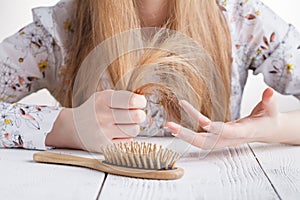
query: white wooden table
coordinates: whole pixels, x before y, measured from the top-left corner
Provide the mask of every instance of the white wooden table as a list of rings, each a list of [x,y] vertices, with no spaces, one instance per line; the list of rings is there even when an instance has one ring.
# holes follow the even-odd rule
[[[6,200],[23,199],[33,200],[38,199],[61,199],[65,200],[70,199],[88,200],[93,199],[166,199],[252,199],[300,199],[300,147],[283,145],[250,144],[234,148],[230,148],[209,152],[190,147],[176,165],[184,168],[185,174],[183,178],[173,181],[166,181],[148,180],[129,178],[106,174],[98,171],[77,167],[36,163],[32,161],[32,156],[35,151],[15,149],[0,149],[0,199]],[[174,143],[174,138],[150,138],[146,140],[167,146]],[[90,156],[86,152],[66,150],[53,150],[82,156]]]

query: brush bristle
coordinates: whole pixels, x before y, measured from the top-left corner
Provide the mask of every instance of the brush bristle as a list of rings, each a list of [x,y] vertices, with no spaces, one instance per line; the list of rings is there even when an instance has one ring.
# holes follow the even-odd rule
[[[136,142],[132,142],[128,143],[122,143],[106,146],[102,148],[105,159],[106,160],[103,162],[113,165],[132,168],[145,169],[161,170],[162,169],[174,169],[176,161],[179,159],[179,154],[169,149],[163,149],[161,145],[158,149],[156,144],[141,142],[142,143]]]

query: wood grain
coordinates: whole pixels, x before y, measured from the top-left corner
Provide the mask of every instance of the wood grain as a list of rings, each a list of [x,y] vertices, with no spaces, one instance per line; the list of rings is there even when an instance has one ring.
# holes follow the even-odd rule
[[[1,149],[0,152],[0,199],[77,199],[97,199],[100,188],[103,185],[99,198],[100,199],[219,199],[299,199],[300,195],[300,147],[283,145],[250,144],[253,151],[246,145],[236,148],[229,148],[212,152],[202,151],[192,147],[188,148],[176,166],[184,167],[185,174],[182,179],[171,181],[161,181],[129,178],[112,175],[108,175],[106,180],[103,184],[104,173],[79,167],[74,167],[59,165],[53,165],[34,163],[31,156],[37,151],[20,150],[14,149]],[[60,152],[87,157],[96,157],[99,155],[90,155],[85,152],[64,150],[54,150]],[[145,140],[168,146],[172,140],[166,138],[150,138]]]
[[[55,199],[69,199],[71,200],[76,199],[80,200],[85,199],[96,199],[98,195],[100,187],[104,178],[105,174],[97,171],[84,168],[59,165],[51,165],[36,163],[32,161],[32,156],[36,151],[21,150],[13,149],[0,149],[0,199],[10,200],[23,199],[21,200],[46,199],[52,200]],[[81,152],[71,151],[64,151],[62,152],[78,155],[82,154]]]
[[[288,199],[300,199],[300,146],[293,146],[277,144],[271,145],[255,143],[250,145],[254,153],[263,169],[281,198],[285,200]]]
[[[190,147],[178,163],[179,166],[185,169],[185,174],[183,178],[178,180],[172,181],[138,180],[138,179],[119,177],[121,176],[108,175],[99,199],[188,199],[278,199],[277,195],[273,189],[267,178],[264,174],[248,146],[246,145],[238,148],[230,148],[222,150],[210,152],[203,160],[202,155],[208,152],[202,152],[195,148]],[[147,141],[151,141],[157,143],[167,144],[168,139],[162,138],[148,138]]]

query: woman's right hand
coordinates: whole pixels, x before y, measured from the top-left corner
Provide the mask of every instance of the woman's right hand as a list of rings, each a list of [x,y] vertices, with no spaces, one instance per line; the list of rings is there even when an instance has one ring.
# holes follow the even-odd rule
[[[147,102],[145,96],[126,91],[122,91],[107,90],[95,93],[84,103],[80,106],[72,109],[64,108],[58,117],[51,132],[46,136],[46,145],[63,148],[70,148],[88,150],[86,151],[100,152],[102,144],[107,144],[116,141],[130,140],[139,134],[140,128],[138,124],[144,122],[146,118],[145,112],[141,109],[145,107]]]

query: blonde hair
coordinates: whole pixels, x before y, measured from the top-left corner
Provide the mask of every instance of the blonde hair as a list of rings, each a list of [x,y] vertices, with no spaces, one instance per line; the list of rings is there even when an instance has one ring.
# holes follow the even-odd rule
[[[177,55],[161,49],[176,49],[188,54],[185,50],[187,46],[186,41],[167,33],[168,37],[162,37],[166,32],[157,31],[149,43],[156,43],[157,49],[145,49],[138,53],[132,52],[121,55],[111,63],[107,69],[108,74],[111,78],[114,89],[125,89],[140,93],[146,93],[152,90],[157,90],[170,118],[173,117],[175,121],[183,121],[179,113],[178,98],[184,98],[189,101],[204,114],[216,120],[228,120],[230,116],[229,106],[231,71],[231,41],[229,31],[224,17],[215,1],[201,0],[169,0],[169,14],[162,28],[170,29],[189,37],[207,52],[207,55],[201,50],[186,59],[181,55]],[[58,93],[57,98],[66,107],[79,106],[72,104],[74,84],[81,66],[85,59],[93,49],[103,42],[114,36],[133,29],[141,29],[141,23],[136,7],[137,0],[88,0],[82,1],[78,0],[75,4],[75,31],[70,41],[67,70],[64,79],[67,91]],[[110,44],[107,55],[113,54],[120,49],[126,49],[130,42],[119,39]],[[144,79],[151,74],[161,77],[157,83],[145,82]],[[82,81],[75,93],[84,92],[88,86]],[[90,93],[82,98],[77,104],[83,103],[88,98]],[[99,81],[98,90],[104,89]],[[169,83],[176,81],[173,86]],[[201,55],[201,58],[193,57]],[[174,88],[177,91],[175,95]]]

